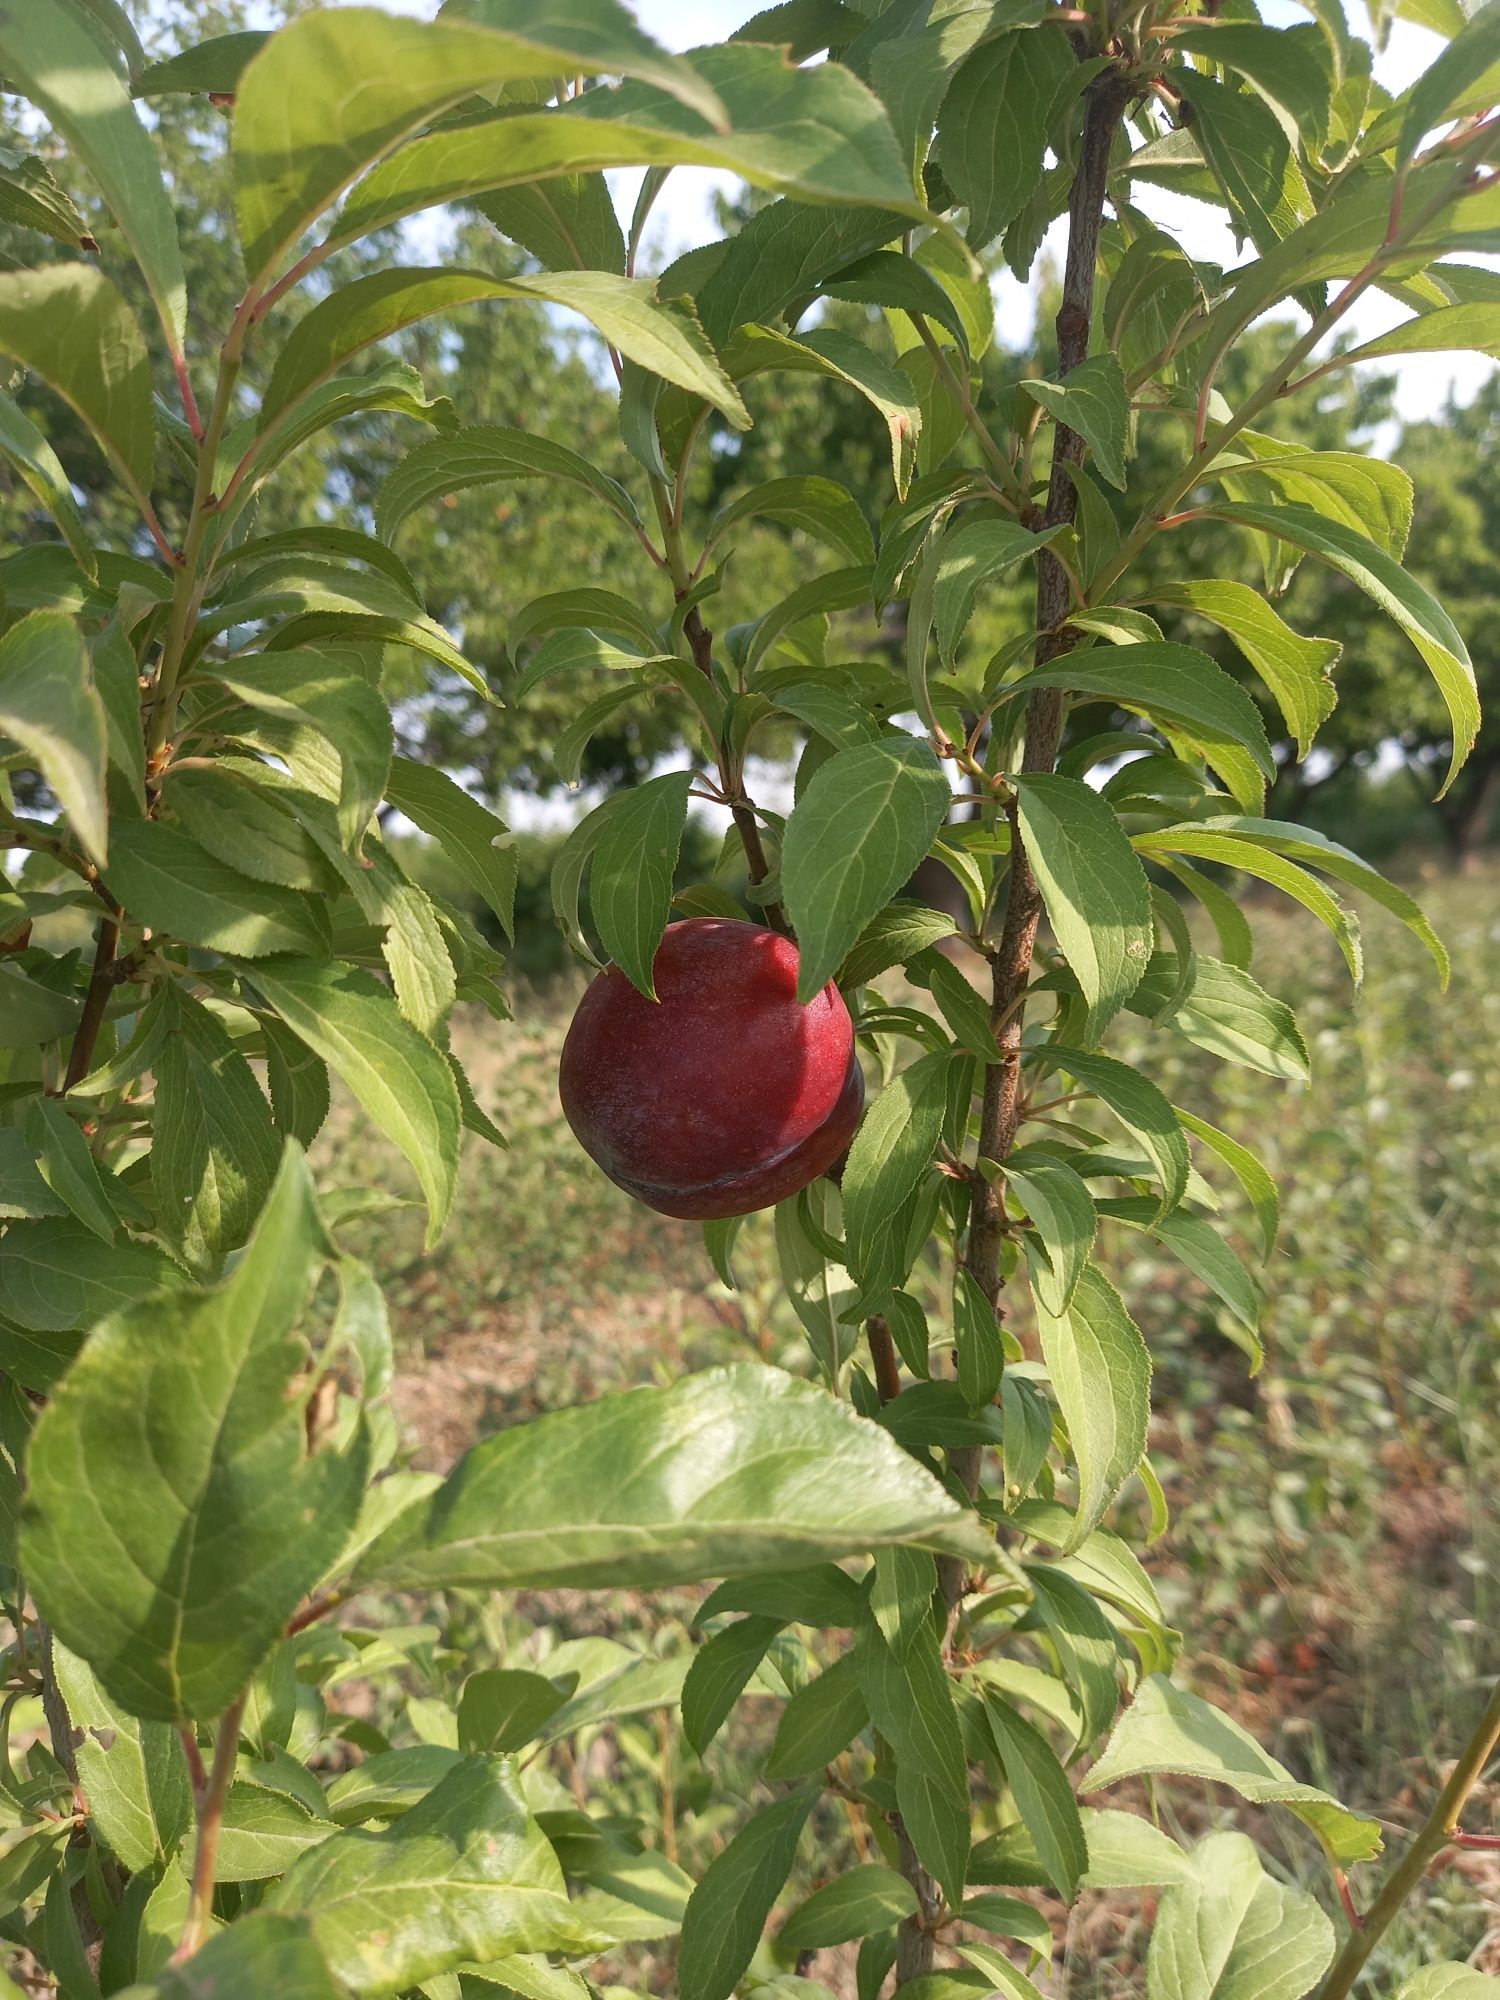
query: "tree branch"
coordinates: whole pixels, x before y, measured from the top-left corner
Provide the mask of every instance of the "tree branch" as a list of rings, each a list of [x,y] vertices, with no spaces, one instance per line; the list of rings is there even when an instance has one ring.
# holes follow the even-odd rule
[[[1412,1890],[1445,1848],[1455,1843],[1459,1819],[1468,1798],[1500,1745],[1500,1685],[1498,1681],[1475,1729],[1428,1818],[1400,1863],[1391,1874],[1359,1928],[1352,1928],[1343,1947],[1317,1993],[1316,2000],[1346,2000],[1365,1965]]]
[[[978,1154],[1003,1162],[1013,1146],[1019,1119],[1020,1056],[1027,990],[1041,910],[1041,897],[1021,839],[1016,810],[1012,803],[1010,876],[1002,935],[992,957],[991,1019],[1004,1061],[985,1068]],[[1060,376],[1065,376],[1088,355],[1093,319],[1096,267],[1112,144],[1131,91],[1115,71],[1105,70],[1088,89],[1084,130],[1069,204],[1069,235],[1062,298],[1056,321]],[[1004,1219],[999,1192],[981,1173],[974,1176],[965,1264],[986,1298],[998,1309]],[[1045,548],[1039,555],[1036,664],[1043,667],[1072,644],[1066,622],[1071,600],[1067,571]],[[898,1984],[921,1976],[934,1968],[934,1939],[922,1921],[938,1895],[931,1878],[902,1841],[902,1870],[918,1895],[919,1918],[902,1923],[898,1941]],[[1055,762],[1063,725],[1062,692],[1042,689],[1032,696],[1027,713],[1024,771],[1050,771]],[[1070,470],[1083,462],[1083,439],[1061,422],[1056,427],[1044,526],[1071,524],[1078,501]],[[951,1619],[964,1591],[963,1560],[945,1556],[938,1561],[939,1589]],[[950,1451],[949,1468],[971,1498],[978,1490],[982,1450],[972,1446]]]
[[[207,1938],[211,1925],[217,1858],[225,1800],[238,1757],[240,1724],[246,1702],[243,1694],[228,1708],[220,1722],[212,1766],[205,1786],[195,1787],[197,1835],[187,1919],[171,1963],[179,1963],[191,1957]]]

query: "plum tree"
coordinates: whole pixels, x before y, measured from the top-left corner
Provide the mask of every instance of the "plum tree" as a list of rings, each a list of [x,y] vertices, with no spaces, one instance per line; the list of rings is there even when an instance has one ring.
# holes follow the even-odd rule
[[[561,1061],[560,1086],[563,1109],[580,1143],[616,1184],[658,1211],[681,1219],[718,1219],[741,1215],[792,1197],[836,1162],[854,1136],[865,1098],[851,1018],[837,985],[831,982],[806,1006],[797,997],[799,953],[792,939],[751,923],[707,917],[670,924],[653,963],[654,995],[641,993],[619,967],[611,967],[591,983],[570,1026]]]

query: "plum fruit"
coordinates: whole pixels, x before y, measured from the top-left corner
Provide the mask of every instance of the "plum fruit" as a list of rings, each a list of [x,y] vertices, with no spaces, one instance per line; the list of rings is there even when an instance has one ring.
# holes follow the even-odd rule
[[[830,983],[805,1007],[797,1000],[798,950],[792,939],[748,922],[696,917],[668,926],[654,962],[655,1002],[642,995],[617,966],[602,973],[589,986],[570,1025],[560,1062],[562,1110],[582,1146],[617,1186],[673,1218],[701,1220],[736,1216],[779,1202],[805,1187],[837,1161],[855,1135],[865,1094],[850,1015],[836,984]]]

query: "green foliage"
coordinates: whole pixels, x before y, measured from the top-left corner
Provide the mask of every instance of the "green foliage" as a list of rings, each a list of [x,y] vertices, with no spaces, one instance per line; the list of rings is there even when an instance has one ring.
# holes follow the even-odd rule
[[[1454,784],[1478,730],[1477,675],[1457,623],[1403,561],[1414,511],[1408,478],[1325,439],[1292,444],[1255,427],[1284,396],[1357,357],[1320,355],[1354,298],[1380,284],[1414,316],[1366,355],[1500,346],[1493,292],[1451,258],[1499,243],[1488,93],[1498,15],[1482,9],[1398,100],[1369,88],[1341,20],[1277,29],[1150,6],[1107,21],[1041,3],[947,15],[799,5],[691,57],[662,51],[615,0],[463,0],[434,21],[314,7],[266,37],[230,15],[153,65],[114,0],[0,9],[0,59],[67,159],[0,158],[0,216],[30,240],[0,275],[0,350],[32,379],[0,407],[0,453],[28,494],[28,542],[0,568],[0,820],[16,871],[0,885],[0,1597],[13,1629],[5,1709],[40,1694],[51,1749],[0,1760],[0,1932],[70,1995],[586,1995],[602,1959],[675,1937],[682,2000],[821,1990],[804,1955],[859,1943],[860,1994],[1035,1993],[1028,1972],[959,1925],[1048,1954],[1048,1924],[1006,1886],[1073,1900],[1090,1879],[1163,1889],[1146,1975],[1152,2000],[1302,2000],[1334,1955],[1330,1919],[1235,1833],[1184,1844],[1074,1798],[1127,1779],[1207,1781],[1310,1828],[1335,1873],[1377,1852],[1379,1832],[1171,1675],[1180,1639],[1123,1532],[1166,1504],[1149,1461],[1153,1356],[1104,1258],[1118,1228],[1170,1251],[1258,1366],[1259,1283],[1213,1220],[1227,1169],[1272,1245],[1279,1198],[1265,1162],[1162,1089],[1177,1047],[1298,1084],[1309,1056],[1292,1010],[1257,980],[1237,878],[1270,882],[1327,925],[1359,978],[1359,932],[1326,876],[1382,905],[1448,970],[1422,911],[1339,841],[1271,816],[1273,705],[1301,755],[1329,717],[1336,652],[1220,571],[1240,536],[1276,595],[1310,555],[1391,623],[1431,671]],[[340,1085],[416,1181],[432,1252],[454,1207],[464,1134],[505,1145],[451,1044],[460,1001],[506,1020],[497,937],[515,932],[523,858],[478,791],[525,758],[564,780],[629,770],[556,851],[550,896],[568,944],[612,958],[645,994],[672,911],[757,912],[798,936],[802,1001],[839,980],[877,1093],[840,1173],[781,1205],[772,1225],[779,1278],[818,1380],[754,1361],[533,1416],[468,1449],[439,1481],[400,1463],[385,1303],[343,1232],[408,1200],[376,1186],[318,1191],[306,1159]],[[670,1710],[701,1766],[752,1693],[781,1703],[738,1818],[678,1859],[640,1843],[583,1756],[563,1788],[542,1752]],[[691,1655],[590,1636],[454,1678],[430,1628],[359,1623],[375,1603],[714,1583]],[[637,273],[649,206],[675,165],[727,168],[775,199],[656,278]],[[598,566],[541,568],[501,634],[466,614],[515,490],[541,496],[535,535],[587,520]],[[1064,211],[1071,231],[1055,358],[997,351],[984,247],[1023,275]],[[1228,274],[1191,263],[1134,200],[1158,182],[1214,204],[1253,253]],[[764,1934],[830,1797],[879,1853]],[[205,90],[229,123],[202,147],[237,226],[243,273],[180,229],[173,195],[197,172]],[[474,203],[515,252],[469,218],[443,262],[413,266],[392,225],[444,203]],[[437,1691],[407,1692],[405,1742],[333,1699],[424,1662]],[[548,309],[583,321],[613,364],[619,400],[559,366]],[[715,880],[679,887],[695,792],[730,809]],[[779,456],[776,401],[848,426],[814,472]],[[426,388],[473,339],[505,406],[455,409]],[[750,795],[754,750],[799,756],[785,816]],[[931,865],[953,877],[962,921],[934,917],[899,892]],[[320,508],[350,423],[360,427],[340,518]],[[650,168],[627,233],[604,171]],[[1269,702],[1188,638],[1228,636]],[[523,392],[528,354],[560,389],[545,414]],[[1199,952],[1180,891],[1203,903],[1221,955]],[[1288,302],[1310,315],[1304,334],[1248,329]],[[710,1253],[732,1284],[734,1233],[714,1229]],[[515,727],[504,767],[475,749]]]

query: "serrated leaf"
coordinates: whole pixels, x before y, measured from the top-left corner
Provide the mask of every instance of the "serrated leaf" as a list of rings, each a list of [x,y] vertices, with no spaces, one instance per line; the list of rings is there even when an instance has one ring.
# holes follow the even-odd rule
[[[1150,895],[1145,874],[1111,806],[1083,781],[1053,774],[1014,776],[1021,832],[1052,930],[1089,1004],[1085,1035],[1093,1042],[1136,989],[1152,954],[1153,925]]]
[[[783,1625],[779,1619],[753,1615],[726,1626],[707,1640],[694,1655],[683,1686],[681,1700],[684,1735],[700,1759],[724,1722]]]
[[[28,1580],[54,1629],[88,1664],[106,1689],[142,1719],[169,1722],[222,1713],[272,1647],[300,1599],[333,1561],[353,1523],[366,1477],[365,1451],[309,1453],[301,1402],[287,1393],[306,1356],[296,1331],[325,1249],[301,1152],[290,1149],[249,1249],[228,1281],[213,1291],[167,1294],[119,1312],[98,1327],[39,1420],[31,1442],[23,1543]]]
[[[78,1738],[74,1750],[80,1785],[86,1789],[90,1821],[125,1868],[135,1873],[162,1866],[172,1858],[193,1821],[192,1789],[186,1759],[176,1731],[167,1722],[140,1722],[109,1699],[82,1658],[55,1643],[54,1656],[58,1685]]]
[[[385,788],[390,803],[441,844],[443,851],[497,916],[509,937],[514,935],[514,906],[518,864],[513,842],[505,823],[436,767],[398,756],[392,761]]]
[[[1114,1731],[1111,1741],[1084,1783],[1090,1793],[1136,1776],[1181,1776],[1225,1785],[1252,1803],[1285,1805],[1317,1834],[1333,1859],[1342,1864],[1374,1857],[1382,1848],[1379,1824],[1353,1813],[1318,1788],[1298,1783],[1238,1723],[1159,1673],[1146,1678]]]
[[[126,1237],[108,1246],[70,1215],[9,1225],[4,1238],[4,1257],[0,1259],[0,1315],[33,1332],[60,1332],[89,1325],[105,1315],[154,1293],[180,1289],[186,1281],[180,1267],[154,1245]]]
[[[388,992],[368,975],[352,967],[291,957],[247,965],[242,974],[289,1029],[343,1079],[370,1117],[411,1162],[428,1205],[428,1244],[437,1240],[451,1206],[456,1178],[461,1112],[453,1074],[441,1052],[400,1016]]]
[[[946,1113],[950,1063],[944,1054],[923,1056],[889,1082],[868,1110],[851,1146],[841,1183],[849,1261],[854,1272],[863,1275],[881,1237],[926,1170],[936,1152]]]
[[[992,1695],[985,1698],[985,1712],[1006,1777],[1022,1821],[1029,1829],[1048,1880],[1063,1899],[1071,1902],[1088,1865],[1088,1855],[1078,1808],[1067,1776],[1045,1737],[1008,1705]]]
[[[581,487],[631,526],[640,524],[639,512],[626,489],[566,445],[506,426],[472,426],[446,437],[427,441],[407,454],[383,482],[377,501],[377,520],[381,535],[389,541],[412,511],[437,497],[502,480],[542,478]]]
[[[683,1914],[677,1978],[681,1989],[704,2000],[728,2000],[751,1961],[770,1910],[791,1869],[803,1827],[818,1796],[816,1788],[805,1787],[763,1809],[747,1822],[710,1864],[694,1891]]]
[[[249,2000],[252,1995],[275,1993],[283,2000],[348,2000],[348,1990],[334,1977],[305,1920],[264,1911],[253,1911],[240,1921],[212,1936],[190,1960],[178,1965],[170,1965],[147,1983],[129,1987],[119,2000]]]
[[[466,1757],[386,1830],[346,1827],[297,1860],[268,1894],[264,1909],[303,1915],[323,1955],[352,1994],[370,1999],[397,1993],[462,1963],[482,1963],[516,1952],[576,1949],[590,1938],[570,1909],[560,1866],[549,1843],[528,1814],[508,1764],[488,1757]]]
[[[569,1697],[571,1675],[556,1681],[540,1674],[514,1669],[485,1669],[470,1675],[464,1683],[457,1710],[459,1745],[465,1751],[492,1754],[519,1750],[528,1745]]]
[[[819,769],[788,819],[783,846],[782,876],[786,905],[800,943],[799,999],[809,1002],[834,974],[868,922],[881,910],[925,855],[952,802],[948,782],[929,743],[908,739],[873,743],[839,752]]]
[[[106,879],[111,891],[132,920],[190,944],[253,958],[280,952],[322,952],[328,945],[327,917],[321,906],[295,891],[253,881],[205,851],[183,831],[158,821],[115,819]]]
[[[13,624],[0,642],[0,735],[8,735],[33,759],[52,788],[80,841],[94,860],[102,865],[106,859],[107,815],[104,794],[106,721],[80,631],[71,619],[59,613],[37,610]]]
[[[1442,797],[1467,758],[1478,731],[1480,712],[1473,667],[1462,635],[1430,591],[1365,536],[1300,505],[1263,508],[1221,504],[1210,510],[1218,517],[1302,547],[1354,582],[1403,630],[1427,663],[1450,716],[1454,743],[1447,778],[1437,796]]]
[[[1053,98],[1072,62],[1071,52],[1054,35],[1019,32],[1001,36],[970,53],[948,90],[938,117],[938,153],[945,177],[969,212],[968,241],[974,249],[983,249],[1017,215],[1039,186]]]
[[[1036,534],[1009,520],[991,519],[968,521],[943,538],[938,555],[933,588],[933,603],[939,653],[945,665],[951,666],[980,591],[991,578],[1004,573],[1055,537],[1056,530]]]
[[[8,396],[0,395],[0,455],[11,465],[43,508],[49,513],[85,575],[92,581],[97,575],[97,559],[65,471],[47,438]]]
[[[1006,686],[1007,695],[1024,695],[1037,688],[1048,687],[1106,700],[1187,733],[1239,799],[1264,797],[1265,781],[1276,777],[1275,761],[1260,714],[1251,696],[1207,655],[1175,643],[1143,643],[1075,652],[1052,666],[1027,673]]]
[[[108,1194],[100,1169],[79,1126],[57,1100],[39,1096],[27,1108],[25,1126],[26,1142],[35,1151],[42,1179],[79,1221],[106,1244],[113,1243],[121,1220]]]
[[[949,1496],[887,1436],[820,1390],[766,1367],[745,1365],[691,1377],[671,1389],[618,1394],[511,1429],[473,1448],[431,1501],[411,1507],[379,1538],[362,1561],[360,1575],[402,1587],[508,1587],[533,1578],[583,1588],[655,1584],[809,1563],[896,1542],[970,1552],[983,1540]]]
[[[1226,630],[1273,694],[1302,757],[1307,754],[1318,731],[1337,703],[1331,672],[1343,648],[1340,641],[1304,637],[1294,631],[1258,592],[1240,582],[1190,579],[1154,587],[1151,602],[1188,609]]]
[[[186,312],[186,292],[174,210],[155,149],[118,74],[67,0],[27,0],[24,22],[12,8],[0,15],[0,61],[10,85],[30,98],[89,171],[144,276],[174,355],[182,353]]]
[[[853,1654],[845,1654],[792,1695],[781,1716],[765,1769],[768,1779],[800,1779],[814,1776],[837,1757],[867,1724],[870,1715]]]
[[[893,1869],[876,1863],[854,1867],[807,1898],[782,1926],[777,1938],[778,1949],[795,1952],[823,1949],[858,1939],[917,1913],[916,1891]]]
[[[657,303],[654,283],[601,272],[576,272],[498,279],[476,270],[397,266],[356,279],[320,301],[298,323],[279,354],[261,406],[262,430],[337,372],[354,354],[418,321],[474,302],[528,300],[561,306],[582,314],[620,353],[661,378],[709,401],[738,428],[748,427],[749,416],[736,389],[724,373],[695,320],[673,305]]]
[[[131,94],[138,99],[181,93],[227,96],[235,94],[249,59],[258,54],[270,37],[266,30],[241,30],[215,36],[162,60],[149,64],[133,78]]]
[[[590,905],[605,951],[645,996],[655,999],[653,963],[671,913],[672,886],[687,812],[692,773],[687,770],[660,775],[629,791],[615,794],[600,811],[607,814],[608,825],[599,827],[590,877]]]
[[[1190,1878],[1172,1883],[1162,1895],[1147,1963],[1148,2000],[1301,2000],[1327,1968],[1336,1947],[1333,1926],[1313,1896],[1267,1877],[1252,1842],[1242,1833],[1211,1834],[1192,1852]]]
[[[1493,4],[1480,7],[1422,73],[1406,95],[1396,156],[1399,165],[1409,161],[1432,129],[1452,114],[1452,108],[1470,86],[1500,62],[1500,7]]]
[[[1079,1747],[1087,1748],[1111,1725],[1120,1703],[1119,1660],[1114,1630],[1093,1597],[1077,1580],[1062,1571],[1046,1565],[1034,1564],[1026,1566],[1037,1612],[1049,1636],[1067,1682],[1077,1695],[1083,1723]]]
[[[834,551],[849,565],[859,566],[873,562],[874,548],[868,524],[852,494],[834,481],[816,476],[796,475],[761,482],[715,513],[705,545],[712,548],[735,528],[752,519],[766,519],[803,532]]]
[[[1162,1179],[1162,1212],[1175,1207],[1186,1191],[1190,1166],[1187,1142],[1171,1106],[1154,1082],[1130,1066],[1095,1052],[1058,1048],[1051,1050],[1069,1073],[1101,1099],[1140,1144]]]
[[[942,1887],[951,1904],[961,1900],[968,1863],[970,1806],[967,1764],[953,1692],[931,1624],[921,1629],[902,1656],[891,1649],[868,1612],[860,1624],[854,1658],[872,1721],[895,1753],[897,1798],[903,1824],[921,1861]]]
[[[1104,354],[1087,357],[1058,382],[1024,377],[1021,386],[1042,408],[1084,440],[1101,475],[1121,492],[1126,486],[1125,460],[1130,420],[1129,395],[1122,367],[1114,355]]]
[[[0,148],[0,219],[15,227],[36,231],[63,243],[75,252],[96,247],[87,222],[68,193],[59,185],[45,160],[38,156]]]
[[[1075,1520],[1064,1553],[1072,1553],[1085,1541],[1138,1464],[1146,1448],[1150,1403],[1151,1361],[1143,1339],[1115,1289],[1096,1267],[1083,1271],[1065,1315],[1052,1315],[1038,1296],[1038,1322],[1043,1357],[1067,1426],[1078,1478],[1078,1502]]]
[[[133,496],[142,500],[151,482],[155,451],[149,356],[139,325],[121,293],[100,272],[87,265],[63,263],[0,274],[0,349],[51,386],[79,415]]]
[[[1032,1263],[1032,1284],[1047,1310],[1055,1315],[1065,1312],[1093,1247],[1097,1228],[1093,1198],[1084,1179],[1065,1163],[1039,1151],[1023,1150],[1005,1162],[1005,1177],[1018,1193],[1031,1225],[1046,1253],[1046,1263]]]
[[[1500,1980],[1464,1963],[1449,1962],[1427,1965],[1406,1979],[1397,1991],[1396,2000],[1500,2000]]]
[[[453,104],[514,79],[578,73],[593,62],[606,71],[646,74],[698,104],[710,119],[721,114],[712,91],[683,60],[664,54],[612,0],[578,7],[571,19],[553,9],[541,34],[534,14],[504,9],[499,0],[471,0],[466,19],[425,24],[361,8],[296,19],[256,55],[239,82],[232,148],[238,229],[253,290],[259,287],[321,213],[368,166]],[[328,79],[329,89],[308,89],[307,78]]]
[[[173,987],[167,997],[168,1034],[156,1062],[155,1122],[151,1158],[153,1191],[158,1200],[164,1232],[194,1269],[213,1268],[224,1254],[244,1245],[274,1183],[281,1154],[267,1102],[249,1065],[217,1018],[188,994]]]

